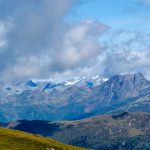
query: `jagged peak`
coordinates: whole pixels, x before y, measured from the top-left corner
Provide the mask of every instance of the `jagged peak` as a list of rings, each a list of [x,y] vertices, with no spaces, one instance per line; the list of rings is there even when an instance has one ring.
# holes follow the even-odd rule
[[[141,73],[138,73],[134,74],[135,77],[140,78],[144,78],[145,79],[144,75]]]
[[[36,83],[31,80],[29,80],[26,82],[26,86],[36,87],[38,85]]]
[[[142,73],[137,73],[135,74],[130,74],[116,75],[113,76],[109,79],[112,80],[125,79],[132,79],[136,78],[141,79],[145,79],[145,78]]]

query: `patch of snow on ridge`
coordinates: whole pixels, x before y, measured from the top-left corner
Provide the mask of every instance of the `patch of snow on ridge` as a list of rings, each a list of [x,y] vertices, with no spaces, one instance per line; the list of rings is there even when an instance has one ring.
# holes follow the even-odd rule
[[[108,81],[108,78],[104,78],[103,80],[104,82]]]
[[[71,85],[73,85],[79,82],[80,80],[79,78],[78,80],[70,81],[65,81],[64,85],[66,86]]]
[[[97,76],[92,77],[92,79],[98,79],[99,77],[99,75],[95,75]]]

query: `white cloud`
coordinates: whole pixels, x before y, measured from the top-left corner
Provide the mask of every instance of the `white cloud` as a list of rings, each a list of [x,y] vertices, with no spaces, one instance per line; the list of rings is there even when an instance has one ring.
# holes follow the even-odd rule
[[[0,75],[1,79],[10,80],[32,78],[52,77],[56,74],[60,74],[69,70],[78,70],[79,67],[84,66],[86,67],[89,62],[96,56],[100,54],[101,48],[98,41],[104,30],[106,30],[107,26],[103,24],[96,21],[88,21],[77,23],[71,25],[64,23],[64,19],[67,12],[72,8],[72,4],[77,1],[71,0],[61,0],[61,4],[59,0],[45,0],[36,2],[36,5],[34,0],[23,2],[25,1],[14,0],[16,1],[1,0],[0,9],[3,15],[0,14],[0,18],[3,22],[12,23],[13,27],[8,27],[5,29],[10,31],[4,34],[7,41],[7,45],[0,53],[0,57],[1,61],[0,66]],[[3,9],[4,6],[8,6],[8,8]]]
[[[66,15],[71,8],[74,0],[61,0],[62,4],[59,0],[37,0],[35,4],[35,0],[25,1],[16,0],[12,1],[6,0],[0,0],[0,12],[1,10],[0,19],[0,78],[7,81],[10,80],[20,80],[30,78],[66,78],[74,76],[88,76],[98,74],[109,77],[114,74],[119,74],[125,72],[140,72],[150,78],[149,66],[150,66],[149,60],[150,54],[150,34],[147,33],[133,32],[125,30],[107,32],[105,37],[100,40],[103,34],[108,28],[107,26],[97,21],[90,20],[68,24],[64,23],[64,19]]]
[[[7,66],[2,75],[6,80],[11,79],[12,79],[12,77],[19,79],[26,78],[45,78],[49,77],[60,78],[60,76],[65,77],[69,76],[84,75],[84,73],[88,71],[89,66],[88,66],[91,62],[93,58],[97,57],[101,53],[101,49],[99,41],[99,39],[102,34],[107,28],[107,26],[95,21],[88,21],[86,22],[78,23],[75,25],[70,25],[65,32],[61,41],[62,45],[59,45],[61,49],[60,50],[56,49],[52,49],[52,47],[50,46],[39,54],[32,54],[28,53],[24,56],[22,56],[18,59],[14,65],[10,64],[10,66]]]
[[[3,49],[6,45],[7,44],[6,35],[8,31],[8,28],[10,28],[10,24],[8,24],[4,22],[0,22],[0,52],[4,50]]]
[[[54,60],[54,63],[59,64],[60,64],[62,68],[70,68],[79,66],[83,66],[81,65],[84,64],[88,63],[89,60],[98,55],[101,53],[101,47],[99,41],[99,39],[102,34],[107,28],[107,26],[101,23],[94,21],[87,21],[83,22],[70,26],[64,36],[64,39],[62,49],[58,57],[59,59],[59,63],[56,63]]]
[[[39,55],[41,56],[33,55],[29,55],[22,57],[18,59],[14,66],[13,67],[10,63],[10,66],[6,66],[8,67],[3,71],[1,75],[3,78],[3,79],[7,81],[8,82],[13,80],[11,79],[17,79],[17,81],[22,79],[38,77],[40,78],[42,73],[44,73],[43,74],[42,78],[44,78],[45,73],[47,73],[47,70],[51,63],[51,59],[46,55]]]
[[[150,57],[150,34],[145,34],[143,33],[126,31],[124,30],[125,31],[114,32],[105,42],[107,41],[111,41],[107,43],[105,43],[106,51],[105,59],[103,62],[103,64],[105,67],[103,74],[109,76],[110,76],[113,74],[118,74],[126,72],[131,73],[141,72],[142,73],[148,78],[150,79],[149,69],[150,63],[149,59]],[[129,36],[124,36],[127,35]],[[113,40],[112,38],[113,36]]]

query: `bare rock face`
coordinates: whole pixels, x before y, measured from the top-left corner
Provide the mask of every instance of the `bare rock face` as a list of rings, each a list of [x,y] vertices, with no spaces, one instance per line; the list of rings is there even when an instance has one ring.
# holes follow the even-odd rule
[[[150,87],[150,82],[144,78],[142,74],[138,73],[139,74],[131,75],[133,74],[121,75],[117,75],[112,77],[107,81],[100,86],[99,91],[102,97],[103,96],[108,95],[110,100],[114,98],[114,99],[123,100],[131,97],[135,97],[139,95],[142,91],[142,90],[147,88]]]

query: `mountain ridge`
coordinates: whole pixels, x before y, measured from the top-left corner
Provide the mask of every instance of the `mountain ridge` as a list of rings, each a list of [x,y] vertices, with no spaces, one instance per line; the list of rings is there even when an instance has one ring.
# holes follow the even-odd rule
[[[10,121],[27,119],[28,120],[73,120],[80,119],[100,114],[115,113],[113,112],[124,110],[131,111],[141,111],[150,112],[150,81],[144,78],[143,74],[137,73],[138,74],[133,74],[117,75],[113,76],[109,79],[107,81],[101,82],[100,81],[98,85],[94,86],[88,82],[89,85],[85,84],[87,80],[83,79],[83,81],[67,86],[63,84],[45,83],[45,82],[40,85],[38,90],[38,84],[36,87],[30,80],[28,85],[34,85],[33,87],[29,87],[25,84],[21,84],[21,91],[15,91],[18,87],[14,90],[11,86],[12,92],[7,88],[8,93],[3,89],[6,88],[2,86],[0,92],[0,104],[2,109],[0,111],[0,122],[6,122]],[[100,78],[95,78],[94,83]],[[47,86],[46,90],[43,88]]]
[[[48,137],[64,142],[64,143],[82,147],[89,148],[97,150],[101,149],[102,150],[108,149],[115,150],[124,150],[128,149],[137,150],[142,149],[140,150],[150,149],[150,125],[149,127],[150,119],[150,113],[137,112],[135,113],[123,112],[118,114],[110,115],[101,115],[80,120],[72,121],[40,121],[36,120],[32,121],[25,120],[3,124],[3,127],[15,129],[24,131],[43,136]]]

